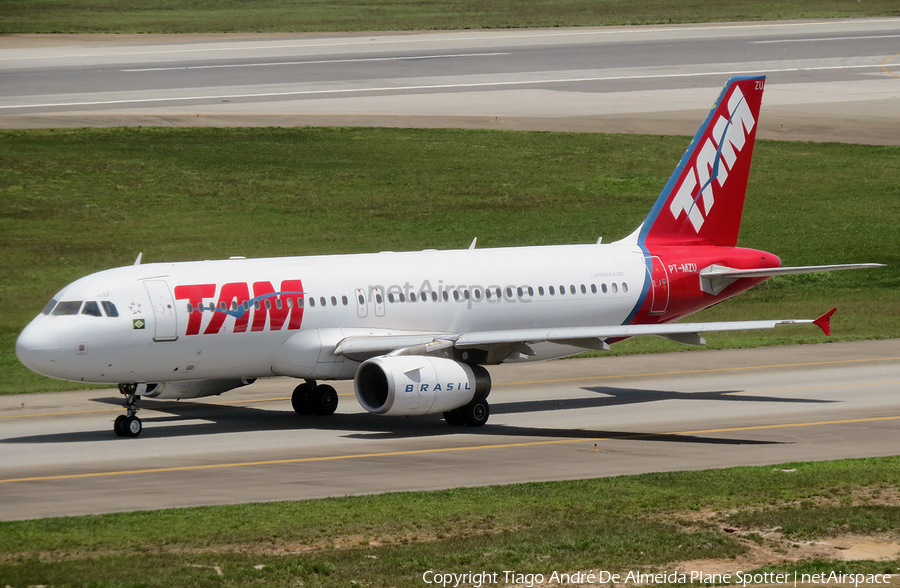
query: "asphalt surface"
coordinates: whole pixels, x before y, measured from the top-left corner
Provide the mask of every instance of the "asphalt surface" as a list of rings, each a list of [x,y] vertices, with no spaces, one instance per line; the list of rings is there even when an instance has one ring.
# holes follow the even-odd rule
[[[292,412],[288,396],[296,381],[272,378],[218,397],[194,402],[142,401],[143,435],[135,439],[117,438],[111,430],[121,402],[116,390],[91,391],[0,397],[0,520],[203,505],[284,500],[630,474],[899,454],[900,444],[900,341],[888,340],[726,351],[711,351],[556,361],[493,367],[492,417],[484,428],[448,427],[439,416],[392,418],[367,414],[356,403],[350,382],[337,382],[341,405],[332,417],[300,417]]]
[[[766,74],[768,78],[759,137],[900,145],[900,18],[869,19],[562,29],[320,35],[73,36],[17,35],[0,37],[0,128],[131,125],[224,126],[354,125],[488,128],[693,134],[729,75]]]

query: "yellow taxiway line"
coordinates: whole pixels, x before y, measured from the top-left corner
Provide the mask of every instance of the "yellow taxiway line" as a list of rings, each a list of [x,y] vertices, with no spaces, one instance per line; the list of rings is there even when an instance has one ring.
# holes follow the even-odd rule
[[[892,416],[813,422],[776,424],[662,433],[629,434],[620,436],[614,435],[589,439],[568,439],[487,445],[425,449],[389,452],[326,456],[243,462],[141,469],[46,476],[0,479],[0,483],[47,481],[99,477],[190,471],[214,469],[303,463],[430,454],[452,452],[541,446],[545,445],[598,442],[610,440],[637,439],[647,437],[693,435],[783,428],[816,426],[900,420],[900,415]]]

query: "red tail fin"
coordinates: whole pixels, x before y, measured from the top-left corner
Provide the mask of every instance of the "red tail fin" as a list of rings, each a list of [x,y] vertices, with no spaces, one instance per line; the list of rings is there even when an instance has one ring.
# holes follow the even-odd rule
[[[704,124],[700,128],[662,192],[639,233],[639,244],[710,243],[723,246],[735,246],[738,236],[762,96],[765,83],[765,76],[751,77],[734,77],[728,81]]]

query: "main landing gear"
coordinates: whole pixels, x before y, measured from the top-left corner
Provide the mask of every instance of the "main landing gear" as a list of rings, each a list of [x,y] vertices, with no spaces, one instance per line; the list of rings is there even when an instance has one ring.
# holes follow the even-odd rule
[[[453,426],[459,426],[466,425],[472,427],[479,427],[485,425],[490,415],[490,407],[486,399],[477,399],[464,406],[450,411],[444,412],[443,416],[447,424]]]
[[[135,437],[139,436],[142,430],[142,425],[141,420],[135,415],[139,409],[137,404],[139,397],[136,393],[138,384],[130,383],[128,384],[119,384],[119,391],[126,397],[125,404],[126,414],[117,417],[114,424],[114,430],[117,436],[124,437]]]
[[[322,416],[330,415],[334,413],[338,404],[338,396],[336,391],[332,386],[326,385],[317,385],[314,380],[306,380],[305,383],[298,385],[294,390],[292,396],[292,406],[296,413],[301,415],[314,414]]]

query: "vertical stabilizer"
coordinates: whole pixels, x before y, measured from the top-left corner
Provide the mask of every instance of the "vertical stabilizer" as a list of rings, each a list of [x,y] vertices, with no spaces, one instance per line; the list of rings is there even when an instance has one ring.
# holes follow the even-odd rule
[[[735,246],[738,236],[765,80],[764,76],[734,77],[728,81],[705,122],[698,131],[639,231],[638,241],[641,245],[691,243]]]

